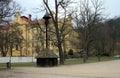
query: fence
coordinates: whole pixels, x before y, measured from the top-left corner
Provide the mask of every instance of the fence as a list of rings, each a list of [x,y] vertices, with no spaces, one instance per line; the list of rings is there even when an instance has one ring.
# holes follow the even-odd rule
[[[12,58],[8,57],[0,57],[0,63],[6,63],[10,61],[10,58],[12,63],[27,62],[36,62],[36,59],[33,57],[10,57]]]

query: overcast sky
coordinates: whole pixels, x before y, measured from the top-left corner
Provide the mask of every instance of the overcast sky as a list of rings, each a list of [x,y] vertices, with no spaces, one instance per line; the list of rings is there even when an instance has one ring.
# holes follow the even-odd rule
[[[34,17],[32,18],[43,18],[41,17],[45,14],[43,13],[34,13],[38,10],[34,8],[40,8],[41,7],[40,4],[42,4],[42,0],[14,0],[21,5],[21,7],[25,9],[26,10],[22,12],[24,13],[22,15],[28,16],[26,15],[30,14]],[[120,0],[103,0],[104,2],[105,10],[105,14],[108,15],[109,19],[110,18],[117,16],[120,16]],[[53,0],[49,0],[51,1]]]

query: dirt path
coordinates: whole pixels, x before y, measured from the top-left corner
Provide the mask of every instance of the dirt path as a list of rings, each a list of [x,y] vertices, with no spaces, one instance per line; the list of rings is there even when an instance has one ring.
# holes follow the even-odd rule
[[[37,67],[24,67],[12,68],[12,70],[6,71],[0,71],[0,78],[120,78],[120,60],[113,60],[115,61],[101,62],[95,63],[85,64],[71,65],[67,66],[69,65],[64,66],[52,67],[48,68],[50,67],[45,68]]]

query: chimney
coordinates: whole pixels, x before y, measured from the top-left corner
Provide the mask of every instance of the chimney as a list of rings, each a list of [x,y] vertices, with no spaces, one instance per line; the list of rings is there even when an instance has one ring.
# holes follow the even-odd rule
[[[28,19],[28,21],[31,21],[31,16],[32,18],[31,14],[29,14]]]

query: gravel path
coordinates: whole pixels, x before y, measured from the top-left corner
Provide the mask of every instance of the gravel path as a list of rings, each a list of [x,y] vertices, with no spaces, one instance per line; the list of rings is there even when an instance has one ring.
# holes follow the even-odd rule
[[[71,65],[67,65],[55,67],[49,67],[45,68],[37,67],[22,67],[12,68],[11,70],[7,71],[0,71],[0,78],[120,78],[120,60],[116,60],[112,61],[104,62],[93,63],[85,64]]]

